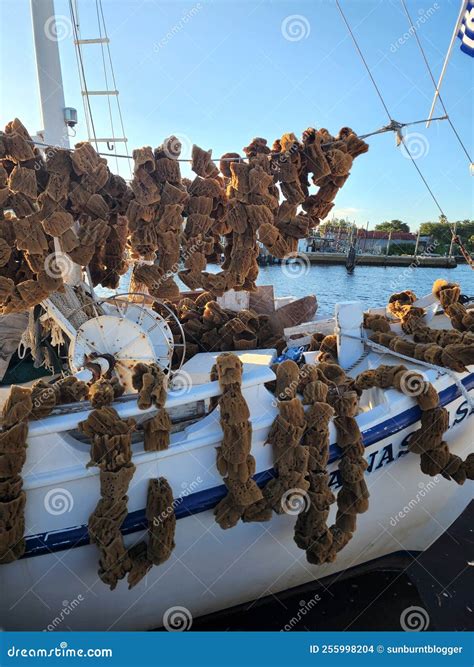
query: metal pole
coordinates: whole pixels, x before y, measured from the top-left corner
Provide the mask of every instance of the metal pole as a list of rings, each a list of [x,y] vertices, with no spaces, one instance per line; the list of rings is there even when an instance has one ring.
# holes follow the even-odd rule
[[[414,253],[414,257],[418,256],[417,255],[419,245],[420,235],[420,230],[419,228],[416,240],[415,248]]]
[[[44,142],[50,145],[69,148],[69,140],[64,117],[65,103],[58,42],[62,37],[64,30],[68,31],[69,22],[59,25],[56,21],[54,7],[54,0],[30,0],[32,22],[35,47],[37,73],[39,88],[43,129],[41,133],[44,138]]]
[[[457,222],[455,222],[454,225],[454,234],[451,235],[451,239],[448,257],[451,258],[452,256],[452,252],[454,243],[454,239],[457,233]]]
[[[67,30],[72,29],[69,21],[63,16],[61,24],[57,23],[54,8],[54,0],[30,0],[38,79],[43,129],[41,133],[45,144],[62,148],[70,148],[70,143],[64,116],[65,103],[58,41],[63,38],[67,38]],[[82,270],[79,265],[71,262],[71,267],[64,279],[65,284],[76,285],[81,281]],[[54,238],[55,253],[62,253],[58,238]]]
[[[461,7],[453,33],[451,39],[441,72],[436,88],[429,115],[426,125],[427,129],[430,126],[431,120],[442,83],[457,35],[459,30],[459,27],[468,4],[468,0],[462,0]]]

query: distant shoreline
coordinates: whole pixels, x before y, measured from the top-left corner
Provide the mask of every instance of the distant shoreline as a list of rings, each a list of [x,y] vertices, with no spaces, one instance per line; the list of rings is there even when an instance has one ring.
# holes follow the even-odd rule
[[[402,267],[416,266],[418,268],[437,268],[454,269],[460,263],[465,263],[464,258],[454,258],[419,255],[415,257],[412,255],[391,255],[387,256],[383,255],[358,254],[356,257],[356,264],[361,266]],[[327,265],[345,265],[347,261],[347,255],[343,253],[307,252],[299,252],[291,257],[297,260],[298,256],[302,257],[308,262],[312,264]],[[259,258],[259,264],[261,265],[282,263],[280,262],[284,260],[274,260],[262,254]]]

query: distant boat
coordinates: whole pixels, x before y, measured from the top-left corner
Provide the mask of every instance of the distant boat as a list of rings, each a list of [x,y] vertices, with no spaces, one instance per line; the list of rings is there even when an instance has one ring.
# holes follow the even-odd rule
[[[356,263],[356,250],[354,245],[351,245],[349,249],[347,257],[345,266],[348,273],[351,274],[353,273]]]

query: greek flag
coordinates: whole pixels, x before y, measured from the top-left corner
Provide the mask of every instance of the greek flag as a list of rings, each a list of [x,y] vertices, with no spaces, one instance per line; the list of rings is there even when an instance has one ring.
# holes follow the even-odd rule
[[[474,58],[474,0],[469,0],[459,29],[458,36],[461,40],[461,50]]]

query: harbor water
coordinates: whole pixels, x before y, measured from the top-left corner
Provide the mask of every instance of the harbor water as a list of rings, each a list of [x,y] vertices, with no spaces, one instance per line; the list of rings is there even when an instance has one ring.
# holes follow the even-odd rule
[[[421,268],[417,267],[380,267],[356,266],[353,274],[348,274],[344,266],[324,266],[306,263],[304,255],[281,265],[275,265],[260,267],[257,285],[273,285],[277,297],[289,296],[301,297],[314,293],[318,301],[318,314],[331,316],[334,312],[334,305],[338,302],[350,300],[361,300],[365,307],[380,307],[386,305],[391,294],[407,289],[411,290],[420,297],[430,292],[434,281],[440,278],[460,283],[464,295],[474,296],[474,272],[467,264],[460,265],[454,269]]]
[[[423,268],[417,267],[391,267],[357,266],[352,274],[348,273],[344,266],[310,264],[303,255],[283,263],[260,267],[256,285],[273,285],[275,297],[293,296],[298,298],[313,294],[317,297],[319,315],[330,316],[334,314],[335,303],[351,300],[361,300],[365,308],[385,306],[393,293],[405,290],[411,290],[420,297],[430,292],[434,281],[441,278],[459,283],[463,294],[474,297],[474,271],[465,263],[453,269]],[[98,286],[95,291],[102,297],[112,296],[116,293],[129,292],[131,270],[121,277],[118,291]],[[207,270],[213,273],[220,272],[221,266],[208,264]],[[188,289],[178,278],[176,281],[182,292]]]

